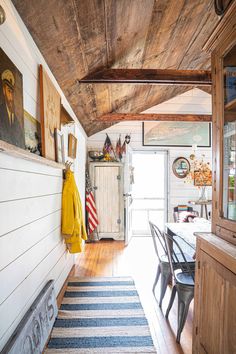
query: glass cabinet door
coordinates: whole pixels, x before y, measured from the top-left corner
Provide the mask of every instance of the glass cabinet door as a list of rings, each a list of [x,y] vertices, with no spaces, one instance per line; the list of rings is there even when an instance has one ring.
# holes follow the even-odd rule
[[[223,201],[222,210],[224,219],[236,220],[236,185],[235,181],[236,173],[236,46],[234,46],[223,59],[224,85],[224,113],[223,136],[223,169],[222,173],[223,181]]]

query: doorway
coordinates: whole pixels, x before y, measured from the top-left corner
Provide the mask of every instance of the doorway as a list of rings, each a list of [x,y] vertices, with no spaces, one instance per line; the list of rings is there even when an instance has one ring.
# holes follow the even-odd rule
[[[132,197],[133,199],[131,215],[131,220],[132,236],[150,236],[149,220],[162,229],[167,221],[167,211],[168,201],[167,197],[168,193],[168,176],[167,151],[134,151],[132,157],[132,164],[134,168],[134,182],[132,190]]]

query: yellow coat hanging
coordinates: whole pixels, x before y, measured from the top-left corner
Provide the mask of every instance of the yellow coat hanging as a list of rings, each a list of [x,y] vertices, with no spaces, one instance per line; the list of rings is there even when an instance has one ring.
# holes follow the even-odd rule
[[[74,175],[72,171],[68,170],[66,173],[66,179],[64,182],[62,197],[62,233],[70,253],[77,253],[82,251],[82,246],[83,240],[87,240],[87,235],[82,213],[82,207],[79,193],[75,182]]]

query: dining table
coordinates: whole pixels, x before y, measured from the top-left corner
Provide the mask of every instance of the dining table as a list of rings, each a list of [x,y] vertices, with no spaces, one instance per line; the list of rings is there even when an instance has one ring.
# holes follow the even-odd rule
[[[169,235],[173,237],[177,237],[177,242],[179,242],[183,248],[190,250],[191,253],[196,250],[196,236],[195,234],[200,232],[204,232],[208,233],[211,232],[211,222],[208,220],[201,218],[200,218],[194,222],[183,222],[175,223],[173,222],[169,223],[165,223],[166,231]]]

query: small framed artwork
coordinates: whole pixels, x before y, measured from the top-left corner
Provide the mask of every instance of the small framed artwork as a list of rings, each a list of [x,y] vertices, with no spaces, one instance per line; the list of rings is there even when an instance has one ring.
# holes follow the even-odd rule
[[[41,131],[40,122],[39,122],[30,114],[26,111],[24,109],[24,120],[25,140],[25,146],[26,150],[27,150],[38,155],[41,155]]]
[[[60,121],[61,105],[61,101],[60,96],[41,64],[39,69],[40,77],[40,105],[41,125],[42,147],[42,154],[45,158],[56,161],[55,141],[55,137],[54,133],[55,129],[60,129]]]
[[[72,134],[68,134],[68,156],[74,159],[76,158],[77,142],[77,141],[76,137]]]
[[[193,145],[200,147],[211,147],[211,123],[203,122],[185,122],[181,121],[159,122],[143,122],[143,146],[169,146],[190,147]]]
[[[63,134],[59,129],[55,129],[55,139],[56,161],[63,164],[65,163],[65,151],[64,140],[64,136]]]
[[[22,75],[15,65],[0,47],[0,139],[8,143],[12,144],[21,148],[25,150],[24,116],[23,109],[23,84]]]

